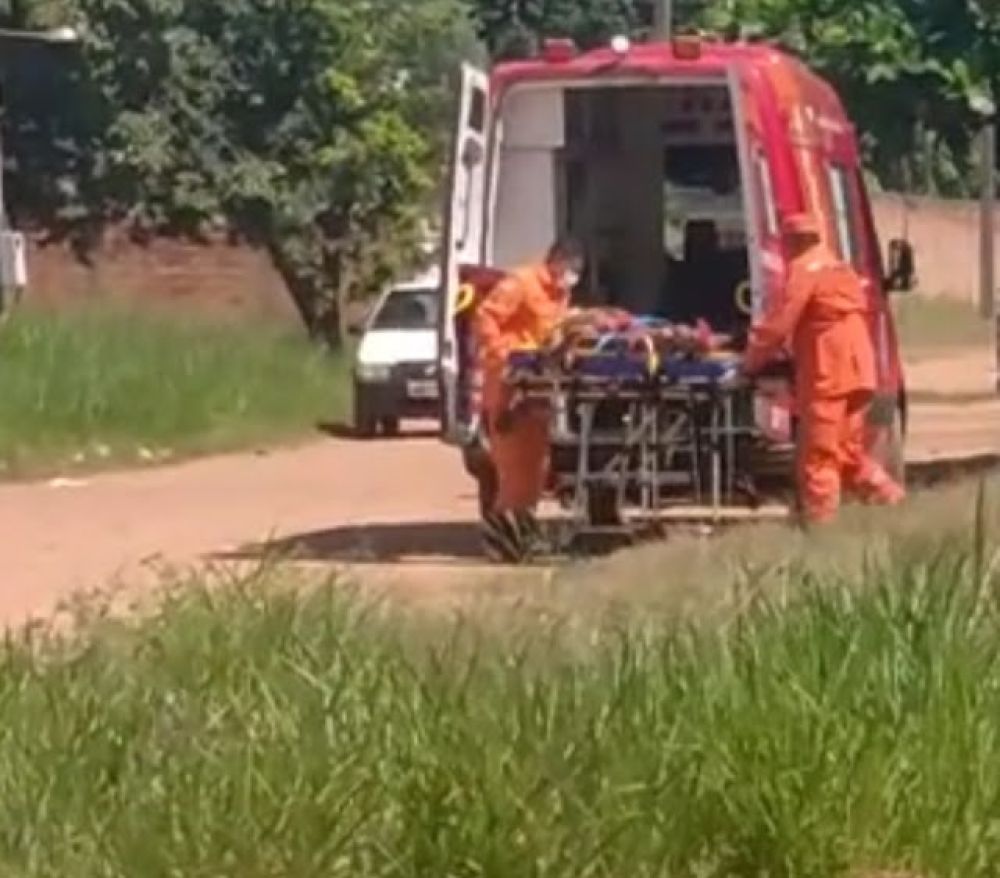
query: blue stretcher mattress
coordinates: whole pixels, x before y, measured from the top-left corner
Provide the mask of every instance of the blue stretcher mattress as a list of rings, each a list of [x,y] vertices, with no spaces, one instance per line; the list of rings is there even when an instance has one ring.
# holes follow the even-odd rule
[[[648,382],[651,378],[645,357],[619,352],[583,356],[574,366],[572,375],[582,378],[602,379],[622,381]],[[719,383],[731,377],[738,365],[738,358],[701,360],[684,357],[664,358],[660,363],[656,377],[671,383]],[[543,356],[537,352],[515,352],[509,357],[508,366],[513,374],[524,376],[543,374]]]

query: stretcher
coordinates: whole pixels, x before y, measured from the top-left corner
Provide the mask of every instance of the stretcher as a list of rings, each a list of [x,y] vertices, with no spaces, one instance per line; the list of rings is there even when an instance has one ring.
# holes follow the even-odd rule
[[[657,354],[652,347],[617,337],[570,357],[554,357],[551,351],[518,351],[509,356],[507,376],[515,407],[542,406],[550,418],[552,489],[570,514],[567,541],[594,532],[626,531],[663,521],[680,507],[705,509],[710,523],[718,523],[728,510],[753,502],[750,459],[755,436],[752,387],[741,375],[738,356],[731,354]]]

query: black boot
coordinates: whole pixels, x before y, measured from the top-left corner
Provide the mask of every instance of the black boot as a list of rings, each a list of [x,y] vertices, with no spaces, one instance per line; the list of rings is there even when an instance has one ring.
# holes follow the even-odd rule
[[[484,550],[488,558],[495,563],[506,564],[523,564],[544,549],[544,535],[534,513],[524,511],[518,512],[509,511],[485,515],[482,524],[482,537]]]

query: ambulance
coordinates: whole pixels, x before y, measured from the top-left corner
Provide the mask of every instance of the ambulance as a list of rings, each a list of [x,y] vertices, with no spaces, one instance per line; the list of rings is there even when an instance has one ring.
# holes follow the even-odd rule
[[[913,285],[914,253],[906,241],[891,241],[882,258],[861,165],[857,134],[833,88],[794,57],[767,44],[721,41],[686,35],[664,42],[636,43],[619,36],[605,46],[581,53],[569,40],[548,40],[535,57],[499,64],[489,73],[464,66],[446,211],[442,261],[444,301],[439,331],[439,372],[444,440],[462,449],[468,471],[483,483],[489,479],[478,428],[477,374],[468,297],[485,296],[502,272],[540,257],[559,234],[570,233],[586,245],[589,266],[573,298],[578,305],[603,305],[680,321],[706,320],[716,331],[743,338],[771,301],[783,295],[789,264],[779,231],[784,216],[807,211],[819,220],[826,244],[863,276],[871,303],[871,332],[877,354],[879,386],[869,433],[873,450],[897,477],[901,474],[908,402],[889,294]],[[789,382],[756,395],[751,415],[763,450],[761,467],[785,466],[794,446],[795,402]]]

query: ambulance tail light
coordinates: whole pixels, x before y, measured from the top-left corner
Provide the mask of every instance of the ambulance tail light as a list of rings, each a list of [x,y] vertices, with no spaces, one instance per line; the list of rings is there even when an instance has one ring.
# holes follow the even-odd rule
[[[675,36],[671,42],[673,56],[679,60],[698,60],[702,54],[702,39],[698,36],[692,36]]]
[[[550,38],[543,41],[542,56],[545,61],[551,63],[565,63],[570,61],[578,55],[578,50],[574,40],[567,38]]]

